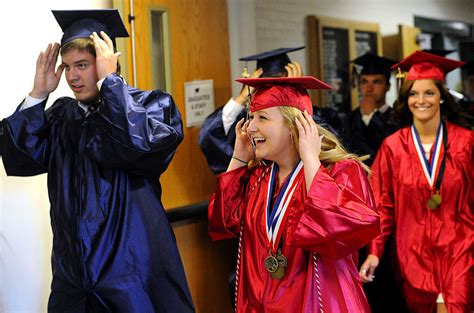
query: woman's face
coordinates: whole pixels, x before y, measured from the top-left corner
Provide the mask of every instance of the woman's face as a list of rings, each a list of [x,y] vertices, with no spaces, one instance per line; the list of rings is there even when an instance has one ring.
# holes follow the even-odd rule
[[[438,88],[432,80],[416,80],[413,85],[409,93],[408,100],[408,105],[411,112],[412,112],[414,121],[427,122],[433,119],[440,119],[440,106],[441,94]]]
[[[291,139],[290,132],[278,107],[273,107],[250,113],[250,123],[247,130],[254,145],[256,157],[260,159],[265,159],[277,162],[288,155],[291,149],[295,149]]]

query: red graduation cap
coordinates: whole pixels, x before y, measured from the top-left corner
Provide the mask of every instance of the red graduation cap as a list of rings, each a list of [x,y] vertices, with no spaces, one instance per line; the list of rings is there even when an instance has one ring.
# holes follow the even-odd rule
[[[330,85],[311,76],[303,76],[301,77],[253,78],[245,78],[237,79],[236,81],[255,88],[250,106],[250,111],[253,112],[272,107],[281,106],[289,106],[297,108],[302,111],[306,110],[310,114],[312,114],[312,102],[306,89],[331,89]]]
[[[446,74],[451,71],[462,66],[466,63],[450,59],[437,55],[421,51],[416,51],[398,63],[392,66],[392,70],[398,68],[404,71],[409,71],[405,79],[409,80],[432,79],[441,81],[444,83]]]

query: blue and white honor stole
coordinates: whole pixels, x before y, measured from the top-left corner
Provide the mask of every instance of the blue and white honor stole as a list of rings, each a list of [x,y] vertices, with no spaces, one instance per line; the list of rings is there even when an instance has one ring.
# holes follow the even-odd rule
[[[280,228],[290,201],[298,183],[297,178],[303,167],[303,162],[300,160],[296,167],[293,169],[288,178],[282,187],[275,202],[271,208],[271,200],[273,196],[278,170],[278,166],[274,161],[271,167],[270,181],[269,181],[266,198],[266,210],[265,214],[266,220],[266,229],[269,242],[274,252],[281,236],[280,232]]]
[[[439,161],[441,153],[441,148],[443,140],[443,124],[441,120],[438,129],[436,139],[434,145],[434,154],[430,162],[426,158],[422,144],[417,131],[413,123],[411,127],[412,136],[418,157],[420,161],[423,171],[431,189],[433,189],[435,182],[436,174],[438,171],[440,166]]]

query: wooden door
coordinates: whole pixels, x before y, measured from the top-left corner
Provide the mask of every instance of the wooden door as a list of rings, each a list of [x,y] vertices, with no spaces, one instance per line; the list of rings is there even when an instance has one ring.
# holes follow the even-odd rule
[[[214,81],[215,98],[216,106],[224,104],[231,95],[227,9],[226,0],[134,0],[134,10],[136,58],[136,77],[137,87],[143,89],[152,89],[156,88],[165,89],[172,95],[181,112],[185,124],[184,84],[188,81],[210,79]],[[163,201],[165,208],[174,208],[193,204],[208,200],[209,196],[214,188],[215,180],[198,145],[198,136],[199,128],[184,128],[184,142],[180,145],[170,166],[161,178],[161,183],[163,187]],[[164,54],[168,56],[165,66],[169,67],[168,80],[166,86],[154,86],[153,68],[155,63],[153,47],[152,16],[153,12],[165,12],[168,31],[163,35],[165,43]],[[130,58],[132,53],[127,53]],[[133,74],[129,69],[129,75]]]
[[[420,28],[404,25],[399,25],[399,30],[398,34],[387,35],[382,38],[384,52],[384,56],[396,60],[401,60],[403,59],[415,51],[420,49],[418,38],[421,32]]]
[[[405,58],[415,51],[420,49],[419,41],[418,40],[418,36],[422,33],[420,28],[404,25],[399,25],[400,42],[401,50],[400,60]]]
[[[186,128],[184,88],[186,82],[213,79],[214,95],[216,107],[225,103],[231,95],[231,90],[227,12],[226,0],[134,0],[132,9],[129,1],[114,1],[114,6],[121,9],[123,20],[133,11],[135,42],[135,58],[136,68],[133,72],[133,41],[128,39],[124,45],[127,81],[141,89],[164,89],[172,95],[183,117],[184,133],[184,140],[179,147],[169,167],[160,180],[163,190],[163,204],[167,211],[175,213],[184,207],[204,203],[208,200],[215,187],[215,178],[212,174],[198,145],[199,128]],[[207,232],[208,224],[205,212],[197,217],[183,219],[172,224],[185,269],[186,275],[197,312],[216,313],[231,312],[230,299],[227,283],[231,265],[232,250],[229,242],[211,242]],[[128,29],[131,33],[131,25],[127,23]]]

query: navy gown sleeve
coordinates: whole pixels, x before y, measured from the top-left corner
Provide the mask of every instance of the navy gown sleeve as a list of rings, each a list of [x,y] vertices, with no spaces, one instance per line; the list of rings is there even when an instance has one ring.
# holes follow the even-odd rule
[[[220,108],[207,117],[200,130],[199,137],[199,145],[206,158],[210,168],[214,174],[219,174],[226,171],[232,157],[235,141],[235,127],[239,120],[246,116],[246,110],[242,111],[231,126],[227,135],[225,134],[222,117],[222,112],[223,108]]]
[[[145,91],[127,86],[120,77],[115,74],[111,74],[104,81],[101,88],[101,105],[98,111],[86,122],[88,123],[85,147],[85,154],[105,168],[119,168],[141,176],[157,176],[164,172],[171,160],[177,147],[183,139],[183,133],[181,116],[171,96],[159,90]]]
[[[346,140],[344,136],[344,125],[342,119],[338,115],[338,114],[335,110],[326,107],[324,108],[313,107],[313,120],[319,125],[325,128],[330,131],[335,135],[341,140],[343,144],[346,144]]]
[[[49,125],[47,121],[44,109],[46,104],[46,100],[41,103],[27,109],[20,111],[20,105],[14,113],[9,117],[4,119],[0,124],[0,152],[7,175],[12,176],[31,176],[47,172],[47,168],[49,151]]]

